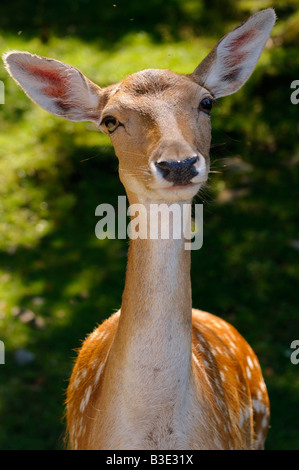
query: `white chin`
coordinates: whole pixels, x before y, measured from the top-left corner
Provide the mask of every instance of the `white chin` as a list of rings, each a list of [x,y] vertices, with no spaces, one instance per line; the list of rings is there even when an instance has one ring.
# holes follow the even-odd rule
[[[153,195],[156,199],[165,200],[173,202],[173,201],[188,200],[192,199],[197,193],[202,185],[201,183],[192,184],[179,186],[174,186],[166,188],[155,188],[153,191]]]

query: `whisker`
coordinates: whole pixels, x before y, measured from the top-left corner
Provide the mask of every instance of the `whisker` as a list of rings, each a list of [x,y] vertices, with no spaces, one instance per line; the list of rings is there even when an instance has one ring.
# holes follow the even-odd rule
[[[95,158],[100,157],[100,155],[94,155],[94,156],[81,160],[80,159],[80,163],[87,161],[88,161]]]
[[[226,143],[228,142],[222,142],[218,143],[215,143],[211,144],[211,148],[212,150],[216,148],[222,147],[228,144]]]
[[[126,175],[127,174],[135,175],[137,176],[141,174],[145,174],[149,176],[150,176],[151,173],[145,168],[137,168],[139,169],[135,171],[133,170],[126,170],[124,171]]]

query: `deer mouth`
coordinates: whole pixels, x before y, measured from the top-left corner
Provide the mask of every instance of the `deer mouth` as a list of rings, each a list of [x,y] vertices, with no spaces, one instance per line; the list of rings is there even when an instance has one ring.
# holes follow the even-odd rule
[[[183,190],[188,188],[192,188],[196,186],[202,184],[200,183],[192,183],[191,181],[191,183],[176,185],[178,184],[173,184],[173,185],[165,189],[169,190],[167,191],[178,190]]]
[[[155,186],[151,188],[152,194],[154,199],[159,200],[163,200],[171,202],[175,202],[185,200],[189,200],[193,198],[197,193],[201,187],[201,183],[192,183],[192,182],[184,185],[180,185],[174,184],[170,186],[159,185],[155,185]]]

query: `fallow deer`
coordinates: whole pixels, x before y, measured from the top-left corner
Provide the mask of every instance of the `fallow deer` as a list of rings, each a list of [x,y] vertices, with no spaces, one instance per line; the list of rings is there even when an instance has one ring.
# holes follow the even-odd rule
[[[67,392],[67,427],[71,449],[263,449],[267,433],[270,413],[268,395],[256,355],[236,329],[221,318],[191,307],[190,250],[184,249],[184,238],[155,239],[145,236],[130,240],[125,284],[120,310],[97,327],[85,341],[75,363]],[[137,203],[149,210],[152,203],[177,204],[190,203],[208,177],[211,134],[210,112],[215,99],[236,92],[250,76],[270,35],[276,19],[273,9],[267,9],[259,12],[224,36],[191,74],[183,75],[168,70],[150,69],[134,73],[116,84],[102,89],[87,78],[77,69],[62,62],[15,50],[4,55],[7,70],[32,100],[49,112],[72,121],[92,121],[102,132],[109,135],[119,161],[119,174],[126,191],[130,205]],[[146,215],[139,228],[146,236],[150,232]]]

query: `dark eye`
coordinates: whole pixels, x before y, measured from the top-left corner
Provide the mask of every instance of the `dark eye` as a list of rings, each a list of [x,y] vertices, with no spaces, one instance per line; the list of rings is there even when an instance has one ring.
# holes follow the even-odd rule
[[[212,108],[213,104],[213,100],[209,98],[205,98],[200,102],[199,109],[200,110],[206,113],[206,114],[210,114],[210,112]]]
[[[120,124],[118,120],[112,117],[107,117],[106,119],[105,117],[101,124],[102,125],[104,126],[109,133],[113,133],[119,125]]]

